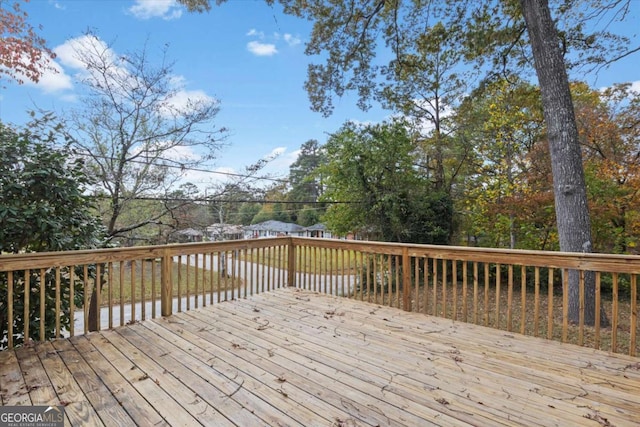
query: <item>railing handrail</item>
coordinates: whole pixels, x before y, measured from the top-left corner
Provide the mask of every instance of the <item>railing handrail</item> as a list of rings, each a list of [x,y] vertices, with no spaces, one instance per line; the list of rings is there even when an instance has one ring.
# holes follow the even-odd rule
[[[626,273],[640,273],[640,255],[589,253],[475,247],[436,245],[314,238],[283,236],[279,237],[207,242],[182,243],[148,246],[109,248],[66,251],[13,254],[0,254],[0,272],[23,269],[36,269],[88,263],[115,262],[144,258],[161,257],[169,252],[169,255],[186,255],[212,251],[267,247],[284,241],[291,245],[312,245],[317,247],[359,250],[367,252],[402,256],[403,248],[407,248],[410,256],[426,256],[438,259],[454,259],[462,261],[497,262],[496,257],[509,257],[508,263],[516,265],[524,264],[531,266]]]
[[[508,257],[508,263],[514,265],[525,265],[535,267],[563,268],[580,270],[640,274],[640,255],[588,253],[511,249],[421,244],[329,239],[319,238],[291,237],[293,245],[304,245],[308,242],[317,247],[359,250],[366,252],[402,256],[404,248],[408,248],[409,256],[421,257],[425,256],[438,259],[453,259],[461,261],[471,261],[497,263],[496,257]]]
[[[124,261],[136,259],[160,257],[165,256],[198,254],[203,252],[231,250],[249,248],[253,249],[271,246],[276,242],[289,241],[287,237],[268,238],[222,241],[168,244],[164,245],[91,249],[66,251],[11,254],[0,254],[0,272],[27,269],[35,269],[66,266],[76,264],[87,264]]]
[[[581,271],[571,301],[580,305],[579,344],[583,342],[585,316],[586,272],[594,272],[591,297],[595,298],[595,313],[599,316],[606,292],[607,309],[611,309],[611,349],[615,351],[621,297],[628,300],[623,307],[630,354],[635,355],[638,334],[637,299],[638,277],[640,273],[640,255],[628,255],[487,248],[283,236],[278,237],[134,247],[19,254],[0,254],[0,271],[7,279],[6,299],[23,298],[19,316],[39,319],[41,338],[45,330],[43,318],[52,319],[44,307],[56,303],[55,313],[58,318],[62,297],[70,306],[70,318],[74,317],[74,291],[82,289],[84,301],[77,304],[82,307],[86,331],[100,329],[101,291],[106,286],[110,329],[114,307],[120,306],[119,321],[136,321],[135,304],[140,302],[143,321],[145,303],[150,301],[153,319],[158,301],[161,316],[170,316],[175,309],[179,311],[184,297],[188,311],[190,298],[195,296],[195,307],[208,296],[211,305],[217,292],[217,301],[243,297],[283,286],[295,286],[338,295],[338,282],[343,295],[378,302],[378,298],[390,305],[446,317],[449,307],[452,318],[456,319],[460,299],[462,317],[466,320],[471,305],[474,322],[482,312],[484,324],[500,324],[503,308],[500,297],[506,298],[506,321],[510,332],[517,295],[521,308],[533,305],[534,334],[541,333],[542,311],[546,304],[547,336],[552,337],[556,314],[562,317],[562,339],[566,341],[568,326],[568,278],[573,270]],[[9,333],[8,347],[12,348],[13,319],[17,317],[12,302],[0,313]],[[595,317],[595,347],[600,348],[600,322]],[[30,322],[26,322],[20,334],[29,336]],[[125,298],[130,298],[131,313],[125,313]],[[489,288],[495,291],[495,302],[489,300]],[[554,301],[554,293],[562,292],[562,301]],[[526,296],[534,291],[534,301],[526,303]],[[524,332],[527,320],[523,316],[519,328]],[[113,299],[112,291],[117,291],[119,301]],[[60,325],[56,324],[56,335],[60,336]],[[577,322],[574,309],[571,322]],[[563,313],[553,314],[559,306]]]

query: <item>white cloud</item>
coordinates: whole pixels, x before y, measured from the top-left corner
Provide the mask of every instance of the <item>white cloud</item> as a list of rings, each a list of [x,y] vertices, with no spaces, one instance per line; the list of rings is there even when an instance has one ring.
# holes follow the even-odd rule
[[[301,151],[300,149],[288,152],[285,147],[280,147],[273,150],[272,153],[277,153],[277,156],[270,165],[272,170],[280,172],[286,175],[289,171],[289,167],[296,161]]]
[[[62,66],[56,61],[56,60],[50,59],[48,61],[44,61],[36,66],[40,72],[38,82],[34,82],[18,69],[15,72],[17,78],[21,78],[25,85],[37,87],[46,93],[58,92],[73,88],[73,84],[69,75],[66,74]],[[22,61],[25,64],[30,62],[30,58],[23,54]]]
[[[281,44],[283,40],[288,46],[292,47],[298,45],[303,42],[300,38],[289,33],[282,34],[275,32],[267,38],[274,43],[265,42],[265,33],[254,28],[251,28],[245,35],[249,37],[254,37],[258,39],[247,43],[247,49],[252,53],[258,56],[271,56],[279,53],[276,43]]]
[[[51,61],[49,65],[52,69],[49,69],[44,72],[38,82],[35,86],[41,88],[46,93],[60,92],[61,91],[73,89],[73,84],[70,76],[66,74],[63,68],[56,61]]]
[[[283,37],[286,43],[290,46],[295,46],[300,44],[301,43],[301,39],[288,33],[285,33]]]
[[[115,91],[127,81],[132,88],[139,83],[136,76],[132,74],[127,67],[127,58],[119,54],[98,37],[93,35],[83,35],[69,40],[54,49],[58,61],[69,70],[75,71],[78,78],[85,80],[97,79],[101,80],[106,77],[114,82],[113,87]],[[195,105],[201,105],[207,103],[214,103],[218,101],[200,90],[185,90],[186,78],[180,75],[171,75],[168,81],[175,94],[166,101],[162,114],[170,116],[178,112],[183,112]],[[52,77],[49,85],[52,89],[55,82],[62,88],[71,88],[71,80],[60,66],[61,73]],[[98,70],[86,68],[86,63],[97,62],[109,63],[107,72],[103,75],[98,76]],[[59,81],[53,81],[55,77]]]
[[[210,171],[200,170],[195,170],[189,169],[185,170],[180,179],[175,186],[177,187],[188,182],[196,185],[201,192],[211,195],[216,193],[218,188],[234,179],[233,175],[242,173],[231,167],[216,167],[209,170]],[[202,169],[206,169],[206,167],[202,167]]]
[[[640,93],[640,80],[639,80],[631,83],[631,89],[636,92]]]
[[[68,94],[64,94],[59,98],[62,100],[66,102],[74,102],[74,103],[78,101],[78,97],[76,94],[72,93],[66,93]]]
[[[49,0],[49,4],[51,4],[57,9],[61,10],[65,10],[66,8],[66,7],[62,5],[58,2],[57,1]]]
[[[169,83],[171,87],[176,88],[178,89],[183,87],[186,83],[186,79],[184,76],[180,75],[172,75],[169,79]]]
[[[122,87],[122,83],[129,81],[131,85],[135,85],[135,76],[131,75],[126,66],[126,57],[119,55],[102,40],[98,37],[93,35],[85,35],[70,39],[61,45],[57,46],[54,50],[60,63],[70,71],[75,71],[75,77],[80,80],[98,82],[102,81],[106,78],[113,84],[114,94],[117,94],[117,88]],[[100,69],[97,67],[88,67],[87,64],[102,64],[107,64],[105,69],[100,65]]]
[[[217,167],[213,169],[213,172],[217,175],[221,175],[238,174],[239,172],[235,169],[231,167]]]
[[[292,151],[287,151],[287,147],[276,147],[263,157],[261,158],[266,159],[269,161],[259,175],[267,175],[280,176],[287,175],[289,171],[289,167],[298,157],[300,150]]]
[[[165,20],[170,20],[179,18],[182,14],[182,8],[177,4],[176,0],[135,0],[135,4],[127,10],[139,19],[145,20],[153,18],[161,18]]]
[[[260,31],[256,31],[258,30],[252,28],[247,32],[246,36],[254,36],[259,38],[262,39],[264,38],[264,32]]]
[[[348,122],[351,123],[357,127],[361,128],[378,125],[380,123],[378,122],[368,120],[364,120],[364,121],[357,119],[349,119]]]
[[[286,151],[286,147],[276,147],[269,153],[267,157],[270,158],[280,156]]]
[[[175,146],[163,152],[163,157],[180,162],[183,161],[194,161],[200,159],[200,156],[194,152],[192,147],[184,146]]]
[[[80,59],[85,55],[95,55],[96,52],[106,52],[106,58],[112,61],[117,55],[110,49],[107,44],[96,36],[90,35],[84,35],[75,38],[69,39],[62,44],[53,49],[57,58],[64,66],[78,70],[85,70],[85,63]]]
[[[260,56],[271,56],[277,54],[278,50],[274,44],[267,43],[263,43],[256,41],[252,41],[247,44],[247,49],[255,55]]]
[[[214,103],[218,101],[208,95],[204,91],[198,90],[188,91],[183,89],[177,91],[167,102],[168,104],[165,113],[171,116],[171,111],[180,112],[187,111],[192,105],[197,104],[201,105],[207,103]]]

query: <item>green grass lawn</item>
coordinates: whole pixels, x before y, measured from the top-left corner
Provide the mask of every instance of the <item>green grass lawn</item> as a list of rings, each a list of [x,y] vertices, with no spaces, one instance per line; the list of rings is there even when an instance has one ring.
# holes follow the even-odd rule
[[[298,247],[299,252],[296,257],[296,272],[309,273],[328,274],[332,272],[339,275],[352,271],[359,260],[355,251],[339,250],[331,250],[329,255],[326,249],[314,248],[302,248]],[[245,259],[249,261],[263,265],[269,265],[285,269],[288,269],[288,254],[286,250],[277,248],[270,250],[263,250],[255,249],[248,254],[242,254],[240,259]]]
[[[102,305],[108,305],[110,299],[113,304],[119,304],[121,300],[125,303],[131,303],[133,294],[137,303],[144,297],[147,302],[153,297],[159,299],[161,294],[160,263],[151,261],[136,261],[132,270],[132,264],[126,263],[121,264],[114,263],[111,269],[110,280],[103,288],[101,293]],[[212,292],[216,293],[231,289],[232,283],[231,279],[223,277],[219,279],[217,271],[212,271],[190,265],[173,262],[171,268],[174,297],[198,294],[202,295],[203,291],[208,295]],[[241,279],[235,278],[235,287],[242,285]]]

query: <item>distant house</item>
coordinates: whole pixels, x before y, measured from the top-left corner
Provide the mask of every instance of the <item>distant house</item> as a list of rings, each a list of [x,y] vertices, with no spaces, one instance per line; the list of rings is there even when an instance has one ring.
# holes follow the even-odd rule
[[[305,237],[326,238],[332,238],[332,234],[327,228],[324,224],[319,223],[308,227],[305,227],[304,231],[305,233]]]
[[[275,237],[282,236],[290,236],[303,237],[305,234],[305,228],[293,223],[289,223],[273,220],[270,220],[244,227],[244,234],[245,238]]]
[[[196,230],[192,228],[185,229],[176,231],[177,241],[181,243],[194,242],[199,242],[203,241],[203,232]]]
[[[215,223],[205,228],[206,234],[208,239],[212,241],[235,240],[244,239],[244,227],[240,225],[224,224],[219,223]]]

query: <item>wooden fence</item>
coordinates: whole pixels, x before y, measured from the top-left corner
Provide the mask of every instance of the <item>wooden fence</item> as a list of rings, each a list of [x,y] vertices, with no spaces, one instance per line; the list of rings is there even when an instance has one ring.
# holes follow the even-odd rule
[[[638,354],[637,277],[640,272],[640,256],[526,251],[282,237],[278,238],[102,250],[0,256],[0,284],[6,304],[0,307],[0,319],[6,337],[1,346],[10,348],[22,341],[25,336],[41,340],[124,324],[270,290],[283,286],[292,286],[451,319],[505,330],[505,334],[522,333],[634,356]],[[572,311],[579,312],[573,320]]]
[[[10,348],[24,341],[24,337],[42,340],[113,327],[172,313],[269,290],[286,284],[287,272],[283,265],[290,243],[288,239],[260,239],[209,243],[199,243],[159,246],[8,255],[0,255],[0,330],[4,332],[0,348]]]
[[[639,351],[637,337],[639,330],[637,311],[638,307],[637,276],[640,271],[640,257],[628,255],[588,254],[461,247],[358,242],[292,238],[297,266],[296,284],[300,287],[450,319],[454,321],[470,322],[504,330],[547,338],[636,356]],[[577,304],[578,315],[573,323],[570,318],[570,304]],[[588,311],[589,282],[593,293],[593,311]],[[575,294],[570,288],[570,276],[575,275]]]

